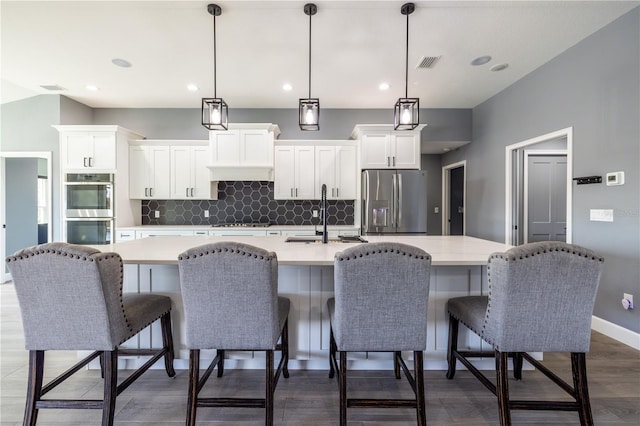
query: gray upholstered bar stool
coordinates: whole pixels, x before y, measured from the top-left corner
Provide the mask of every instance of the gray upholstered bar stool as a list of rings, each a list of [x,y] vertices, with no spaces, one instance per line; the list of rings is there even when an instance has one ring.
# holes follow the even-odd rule
[[[22,316],[26,348],[29,352],[29,379],[24,420],[24,425],[35,425],[39,408],[102,409],[102,425],[113,425],[116,397],[160,358],[164,357],[166,372],[171,377],[175,376],[173,365],[174,358],[170,316],[171,302],[169,297],[151,294],[122,294],[123,267],[121,257],[115,253],[102,253],[92,248],[64,243],[48,243],[19,251],[6,259],[15,287]],[[104,379],[104,400],[82,400],[42,399],[43,396],[100,355]],[[91,350],[95,352],[43,387],[44,354],[51,350]],[[162,324],[163,347],[157,350],[145,349],[120,350],[119,346],[158,319]],[[118,385],[117,380],[117,355],[152,355],[151,359]]]
[[[489,296],[471,296],[448,299],[449,320],[448,379],[454,378],[457,360],[461,361],[483,384],[497,396],[501,426],[511,424],[510,409],[578,411],[581,425],[593,425],[588,392],[585,353],[589,351],[591,331],[591,319],[603,262],[602,258],[590,250],[561,242],[539,242],[516,247],[502,253],[494,253],[489,257],[488,271]],[[515,379],[521,379],[523,358],[567,392],[575,401],[549,401],[509,400],[507,358],[513,356]],[[527,352],[570,352],[571,356],[573,387],[568,384],[531,356]],[[462,323],[494,347],[495,351],[458,351],[458,323]],[[496,361],[496,385],[488,380],[467,358],[495,355]]]
[[[426,425],[426,417],[423,366],[423,352],[426,348],[427,318],[431,258],[429,254],[415,247],[397,243],[369,243],[352,247],[336,254],[334,262],[334,275],[335,297],[328,300],[331,327],[330,342],[330,378],[337,370],[340,396],[340,425],[347,425],[347,407],[374,407],[387,408],[410,407],[416,408],[418,425]],[[347,352],[393,352],[395,378],[400,379],[400,369],[402,369],[415,395],[415,399],[356,399],[347,397]],[[408,369],[402,357],[401,351],[412,351],[414,359],[414,376]],[[341,353],[338,367],[337,352]]]
[[[197,407],[265,407],[265,424],[272,425],[274,412],[274,393],[280,374],[288,378],[288,315],[290,308],[290,300],[277,295],[278,272],[277,254],[246,244],[231,242],[220,242],[192,248],[179,255],[179,272],[185,313],[186,343],[190,353],[187,425],[195,425]],[[212,398],[200,397],[199,393],[215,367],[218,366],[218,378],[223,375],[225,350],[266,351],[266,398]],[[205,372],[200,376],[200,349],[216,349],[216,355]],[[274,350],[281,350],[281,359],[274,373]]]

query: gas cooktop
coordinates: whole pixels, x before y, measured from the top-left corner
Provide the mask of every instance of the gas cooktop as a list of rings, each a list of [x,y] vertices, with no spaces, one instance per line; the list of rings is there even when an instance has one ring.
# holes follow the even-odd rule
[[[229,227],[248,228],[269,227],[271,223],[227,223],[223,224],[217,224],[211,226],[213,227]]]

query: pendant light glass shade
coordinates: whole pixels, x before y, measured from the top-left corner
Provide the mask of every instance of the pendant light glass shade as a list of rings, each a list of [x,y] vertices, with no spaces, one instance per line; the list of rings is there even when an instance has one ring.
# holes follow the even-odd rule
[[[210,130],[228,130],[228,106],[222,98],[202,98],[202,125]]]
[[[317,5],[310,3],[304,5],[304,13],[309,16],[309,94],[308,98],[299,100],[299,125],[301,130],[306,131],[319,131],[319,124],[320,106],[318,98],[311,98],[311,17],[317,13]]]
[[[395,105],[394,114],[394,130],[411,130],[417,127],[419,122],[419,98],[399,98]]]
[[[299,99],[299,123],[301,130],[308,130],[315,131],[319,130],[319,124],[320,106],[318,98],[309,98],[305,99]]]
[[[405,98],[399,98],[395,105],[394,112],[394,130],[414,130],[419,124],[419,98],[408,98],[408,58],[409,36],[409,15],[414,12],[415,8],[414,3],[405,3],[401,8],[401,13],[407,17],[406,30],[406,44],[405,67]]]
[[[222,12],[221,7],[215,4],[209,4],[207,7],[208,12],[213,16],[213,75],[214,98],[202,98],[202,125],[209,130],[228,130],[228,106],[222,98],[218,98],[216,92],[216,16],[220,16]]]

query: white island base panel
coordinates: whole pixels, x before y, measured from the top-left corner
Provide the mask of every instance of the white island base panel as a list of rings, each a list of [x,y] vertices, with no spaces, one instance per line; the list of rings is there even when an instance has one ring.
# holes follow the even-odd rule
[[[321,370],[329,368],[329,321],[326,303],[333,294],[333,266],[295,266],[281,265],[278,270],[279,276],[279,294],[292,300],[289,318],[289,337],[290,355],[289,368]],[[425,369],[445,371],[448,333],[448,318],[446,312],[446,301],[452,297],[486,294],[486,266],[475,265],[471,266],[433,266],[431,271],[428,316],[427,347],[425,354]],[[150,292],[168,295],[172,300],[172,320],[176,360],[174,366],[178,369],[188,369],[189,352],[185,343],[184,316],[177,265],[126,264],[124,268],[125,292]],[[349,354],[349,369],[385,370],[393,368],[391,353],[366,352]],[[226,355],[225,368],[264,369],[264,352],[233,352],[227,351]],[[162,342],[159,324],[154,324],[126,343],[122,347],[160,347]],[[477,350],[487,345],[461,325],[459,347]],[[133,368],[142,363],[144,359],[122,359],[119,368]],[[495,360],[492,358],[476,362],[478,368],[495,369]],[[215,356],[215,350],[201,350],[202,366]],[[404,355],[406,361],[412,361],[412,352]],[[164,368],[160,361],[154,368]],[[459,369],[465,368],[458,362]]]

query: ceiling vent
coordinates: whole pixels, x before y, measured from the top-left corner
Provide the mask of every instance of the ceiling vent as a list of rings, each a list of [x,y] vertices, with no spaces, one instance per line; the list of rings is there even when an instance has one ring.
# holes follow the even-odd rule
[[[66,90],[65,88],[58,85],[40,85],[41,88],[51,91],[61,91]]]
[[[418,69],[429,69],[434,67],[437,62],[441,57],[442,56],[423,56],[417,64],[415,68]]]

